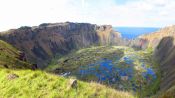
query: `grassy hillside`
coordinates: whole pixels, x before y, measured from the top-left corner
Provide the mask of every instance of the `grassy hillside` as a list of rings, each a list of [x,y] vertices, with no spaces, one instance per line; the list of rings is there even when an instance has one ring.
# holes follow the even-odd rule
[[[133,98],[135,97],[131,94],[127,92],[117,91],[113,89],[107,87],[96,83],[87,83],[79,81],[77,83],[77,87],[75,88],[71,87],[70,80],[71,82],[71,79],[67,79],[62,77],[46,73],[46,72],[39,71],[25,70],[14,70],[4,69],[0,69],[0,97],[5,98]],[[14,76],[14,74],[18,76],[18,77],[11,79],[8,78],[8,76],[13,74]]]
[[[22,68],[31,68],[32,66],[32,65],[28,63],[24,60],[25,58],[26,57],[22,57],[22,52],[19,51],[7,43],[1,40],[0,41],[0,67],[2,68],[6,67],[4,68],[11,68],[15,69]]]

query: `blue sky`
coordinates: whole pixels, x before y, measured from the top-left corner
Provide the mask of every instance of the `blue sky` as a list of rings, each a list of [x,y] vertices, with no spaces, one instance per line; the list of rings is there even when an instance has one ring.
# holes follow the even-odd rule
[[[175,24],[175,1],[173,0],[0,0],[0,31],[6,30],[12,28],[17,28],[21,26],[33,26],[38,25],[42,23],[45,23],[52,22],[50,23],[61,22],[69,21],[74,22],[85,22],[97,24],[101,25],[105,24],[109,24],[115,26],[121,26],[144,27],[162,27],[171,25]]]
[[[133,0],[114,0],[114,2],[116,2],[118,4],[124,4],[129,1],[135,1]]]

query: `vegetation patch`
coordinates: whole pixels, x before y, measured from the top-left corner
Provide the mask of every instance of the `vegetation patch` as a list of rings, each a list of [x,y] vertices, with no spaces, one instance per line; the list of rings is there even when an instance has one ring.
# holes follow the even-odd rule
[[[131,48],[119,46],[100,46],[98,47],[94,47],[82,49],[75,52],[75,51],[63,57],[58,59],[56,58],[46,70],[67,77],[71,77],[73,76],[81,80],[90,82],[91,81],[95,81],[102,84],[112,87],[119,90],[126,91],[131,91],[136,95],[140,97],[149,96],[150,96],[155,93],[158,89],[159,85],[159,70],[156,70],[157,68],[156,62],[153,60],[152,55],[152,49],[151,49],[136,51]]]

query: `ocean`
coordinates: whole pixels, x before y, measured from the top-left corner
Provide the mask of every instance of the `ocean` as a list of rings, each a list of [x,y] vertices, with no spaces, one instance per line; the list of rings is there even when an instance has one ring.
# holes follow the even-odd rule
[[[161,28],[147,27],[114,27],[115,31],[116,31],[120,32],[123,38],[132,39],[136,38],[141,35],[146,34],[148,34],[159,30]]]

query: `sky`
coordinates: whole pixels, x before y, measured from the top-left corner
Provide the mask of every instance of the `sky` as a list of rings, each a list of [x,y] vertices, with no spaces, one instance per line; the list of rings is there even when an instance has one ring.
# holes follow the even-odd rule
[[[136,27],[162,27],[171,25],[175,24],[175,0],[0,0],[0,31],[9,30],[7,29],[17,28],[21,26],[34,26],[38,25],[42,23],[47,23],[64,22],[68,21],[73,22],[84,22],[96,24],[100,25],[107,24],[115,26]]]

